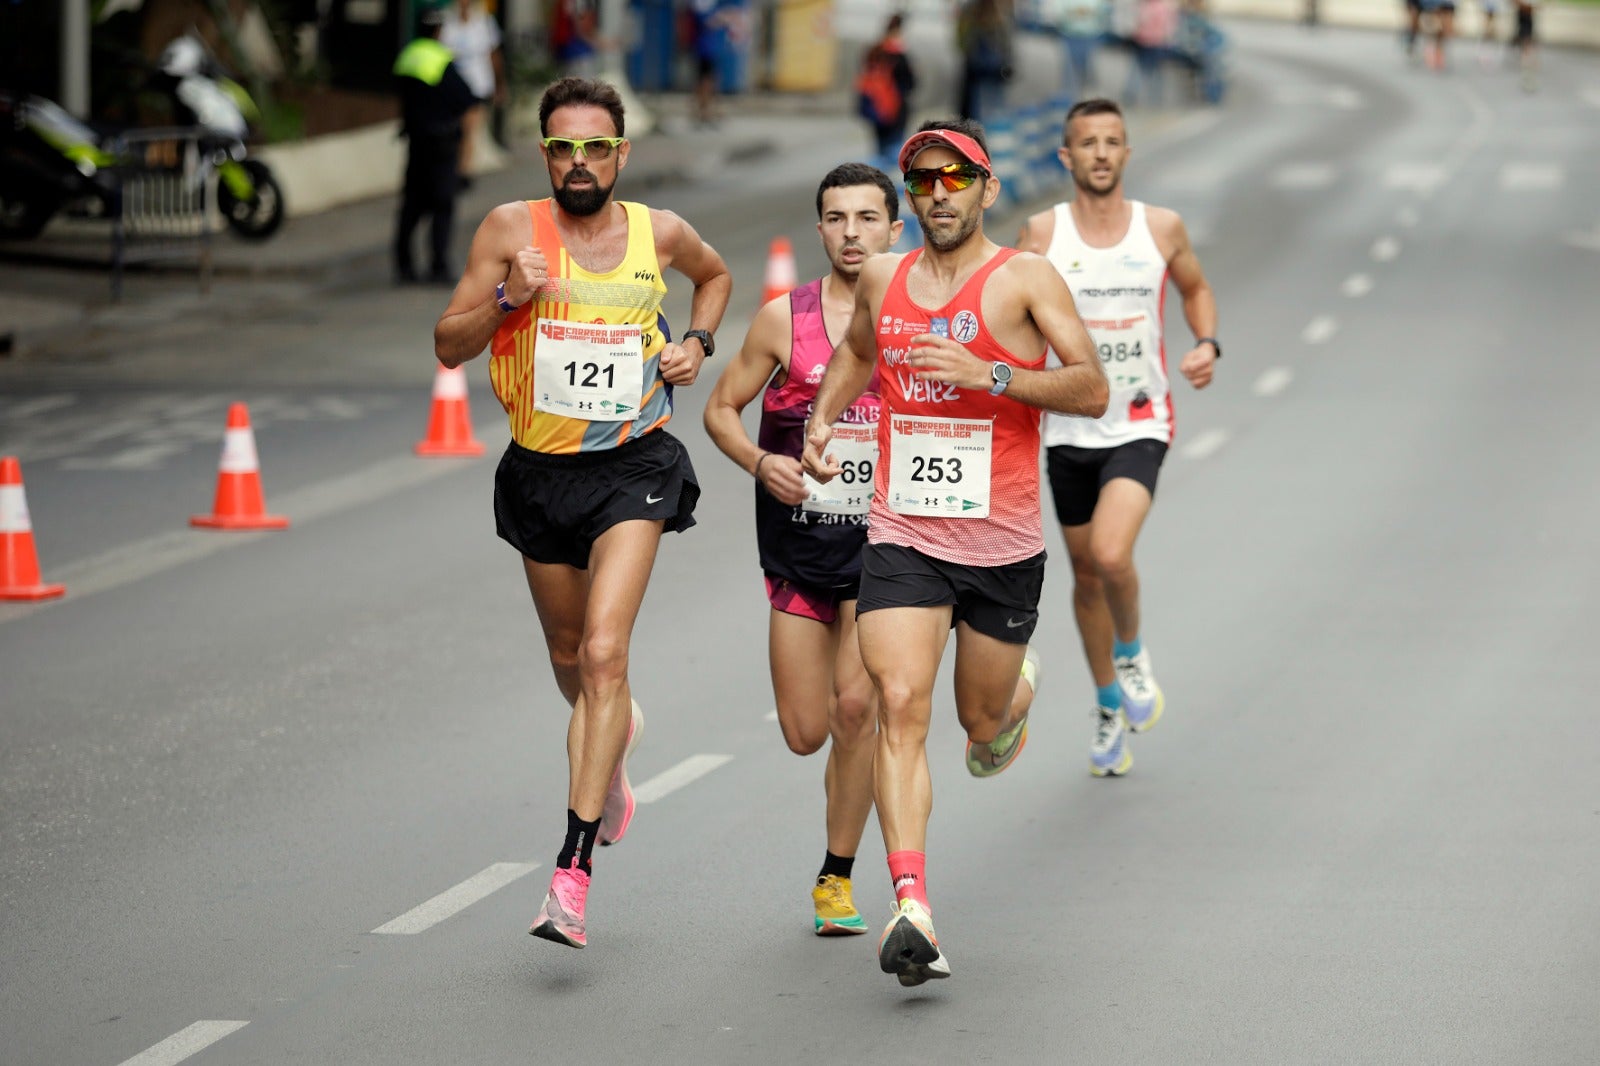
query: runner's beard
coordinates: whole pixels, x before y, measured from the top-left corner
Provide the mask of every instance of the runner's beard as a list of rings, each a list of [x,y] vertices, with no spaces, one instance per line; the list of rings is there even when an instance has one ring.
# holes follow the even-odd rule
[[[568,214],[581,217],[591,216],[599,212],[609,200],[614,186],[602,186],[594,172],[588,170],[587,174],[594,183],[587,188],[573,189],[564,184],[553,189],[553,196],[560,208]],[[567,182],[571,181],[573,173],[568,173]]]
[[[925,243],[934,250],[941,252],[951,251],[959,247],[967,241],[977,229],[981,218],[981,209],[967,214],[958,214],[959,226],[953,234],[938,234],[930,224],[929,219],[934,208],[930,206],[927,213],[918,212],[918,217],[923,229]]]

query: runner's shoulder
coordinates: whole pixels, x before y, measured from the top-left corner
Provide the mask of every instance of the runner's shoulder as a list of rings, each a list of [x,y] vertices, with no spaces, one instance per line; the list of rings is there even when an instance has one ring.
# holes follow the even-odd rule
[[[1175,210],[1146,203],[1145,207],[1146,223],[1152,235],[1169,253],[1188,244],[1187,234],[1181,215]]]
[[[1051,207],[1035,213],[1025,219],[1020,229],[1017,247],[1022,250],[1041,253],[1047,250],[1053,235],[1055,223],[1055,208]]]

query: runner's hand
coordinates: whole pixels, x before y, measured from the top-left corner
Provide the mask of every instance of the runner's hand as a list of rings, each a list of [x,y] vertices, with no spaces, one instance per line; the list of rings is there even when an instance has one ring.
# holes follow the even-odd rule
[[[1181,360],[1179,369],[1194,388],[1201,389],[1210,384],[1213,377],[1215,358],[1215,349],[1209,344],[1201,344],[1190,350]]]
[[[832,427],[827,425],[808,426],[801,462],[804,471],[820,483],[826,483],[843,471],[833,454],[827,454],[825,450],[832,436]]]
[[[677,343],[666,343],[659,356],[659,366],[663,380],[674,386],[690,386],[696,381],[700,369],[706,358],[703,348],[696,344],[697,354],[691,354],[689,350]]]
[[[963,346],[950,339],[932,334],[924,334],[913,338],[910,343],[908,364],[918,378],[936,381],[967,389],[987,391],[993,384],[990,362],[975,356]]]
[[[536,291],[542,287],[548,279],[548,266],[543,252],[532,246],[526,246],[518,251],[513,258],[505,283],[506,297],[512,304],[520,306],[528,302]]]
[[[786,505],[795,506],[801,504],[810,494],[804,483],[803,470],[800,461],[788,456],[770,454],[760,462],[760,481],[775,498]]]

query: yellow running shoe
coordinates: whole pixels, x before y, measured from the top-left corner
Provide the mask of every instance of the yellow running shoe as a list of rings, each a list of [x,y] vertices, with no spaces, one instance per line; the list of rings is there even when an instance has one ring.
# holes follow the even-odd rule
[[[836,875],[819,876],[812,892],[815,911],[815,931],[818,936],[858,935],[867,932],[864,920],[853,904],[851,879]]]

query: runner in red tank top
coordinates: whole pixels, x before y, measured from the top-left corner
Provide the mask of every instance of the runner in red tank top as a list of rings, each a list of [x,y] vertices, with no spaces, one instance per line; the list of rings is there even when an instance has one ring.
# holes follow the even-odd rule
[[[881,380],[880,451],[857,609],[859,645],[880,702],[874,795],[899,908],[879,942],[879,965],[909,987],[951,973],[933,930],[925,884],[925,840],[932,795],[925,745],[935,679],[951,627],[956,631],[955,691],[958,716],[968,735],[966,766],[974,776],[990,776],[1007,768],[1026,743],[1028,710],[1037,684],[1038,660],[1026,646],[1035,626],[1044,567],[1038,469],[1039,423],[1043,410],[1094,418],[1105,412],[1109,386],[1064,281],[1044,257],[1001,249],[983,234],[982,217],[1000,192],[978,123],[963,121],[925,123],[899,153],[907,199],[925,232],[925,248],[905,256],[875,256],[861,272],[851,326],[832,357],[807,428],[803,466],[820,483],[842,473],[830,428],[877,371]],[[1062,366],[1044,367],[1046,343],[1059,354]]]
[[[806,423],[837,337],[843,335],[853,313],[856,281],[869,256],[887,252],[901,232],[895,186],[883,172],[860,162],[837,166],[822,179],[817,193],[818,230],[832,269],[823,277],[765,304],[708,399],[703,422],[721,451],[755,479],[757,543],[768,592],[770,667],[780,726],[790,749],[801,756],[815,753],[832,737],[825,776],[827,851],[812,891],[817,935],[864,934],[868,928],[852,899],[853,862],[871,809],[876,717],[873,687],[860,658],[854,620],[862,550],[866,538],[879,406],[875,385],[844,412],[843,432],[850,437],[850,473],[824,487],[805,480],[799,463]],[[759,443],[750,439],[740,415],[762,393]]]

